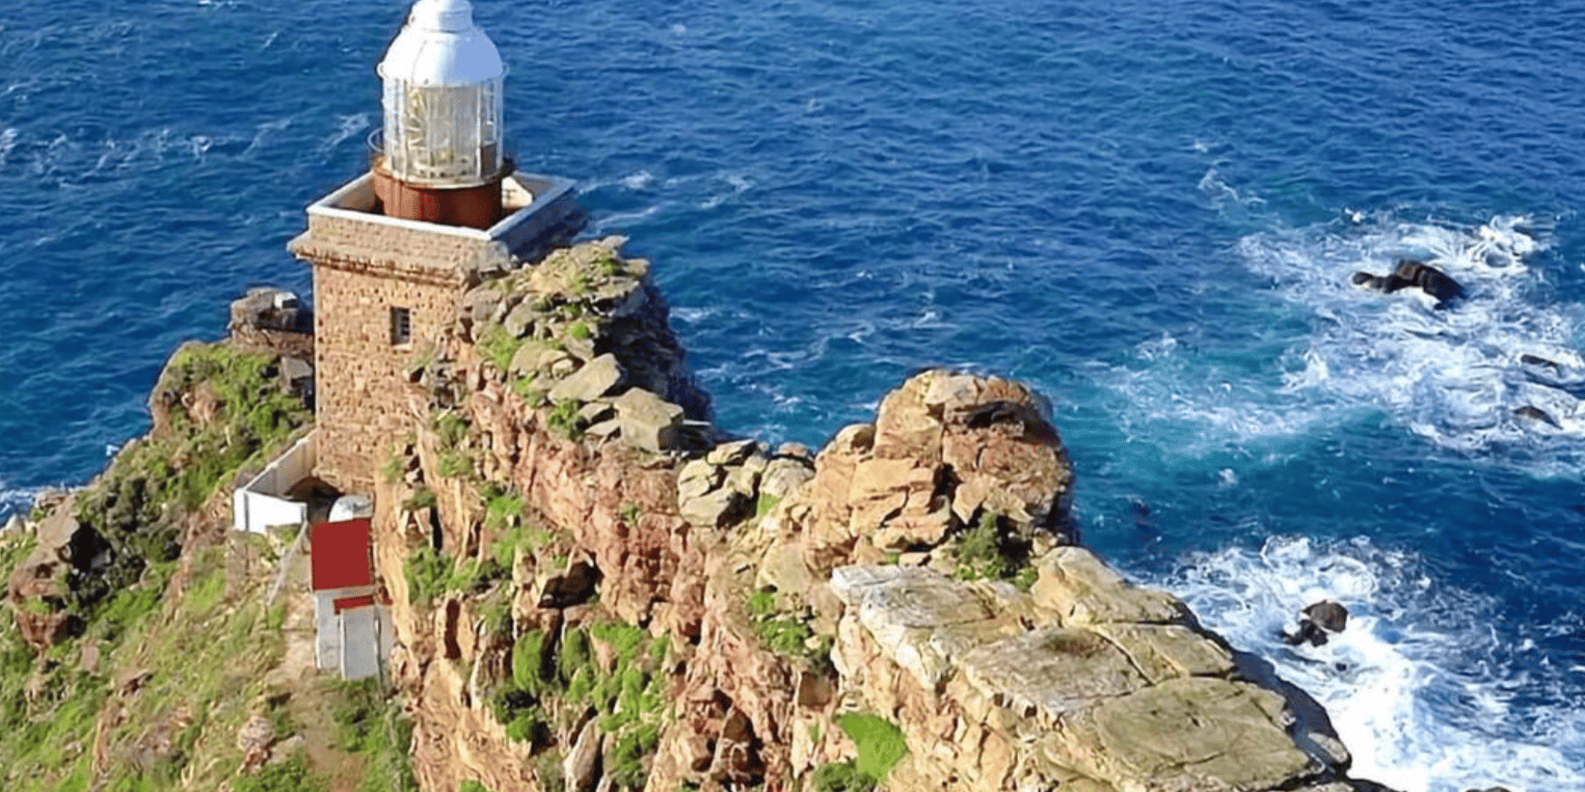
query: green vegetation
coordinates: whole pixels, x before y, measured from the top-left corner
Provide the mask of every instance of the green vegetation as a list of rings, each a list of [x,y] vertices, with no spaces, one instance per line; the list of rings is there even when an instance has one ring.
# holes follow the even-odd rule
[[[515,493],[501,490],[490,484],[482,491],[486,501],[485,527],[493,531],[500,531],[516,526],[523,516],[523,498]]]
[[[387,483],[393,484],[401,480],[403,473],[405,459],[399,455],[393,452],[388,456],[386,460],[382,465],[380,470],[383,480]]]
[[[90,623],[101,600],[135,583],[147,565],[176,559],[183,516],[207,500],[222,482],[229,483],[244,466],[261,463],[312,417],[299,399],[281,391],[272,356],[239,352],[226,345],[190,343],[180,348],[168,363],[150,400],[168,410],[168,420],[147,438],[128,443],[100,478],[78,496],[75,517],[102,537],[111,552],[109,565],[99,571],[73,574],[67,582],[71,595],[64,605],[82,623]],[[187,411],[201,409],[202,420]]]
[[[570,325],[567,329],[567,334],[571,337],[579,339],[589,339],[593,336],[593,332],[588,324],[583,321],[578,321]]]
[[[817,766],[810,776],[809,789],[813,792],[871,792],[877,784],[876,780],[860,772],[852,761],[837,763],[829,763]]]
[[[522,341],[514,337],[500,325],[492,325],[478,341],[476,347],[484,358],[490,362],[500,371],[505,372],[510,368],[511,361],[522,345]]]
[[[304,757],[296,756],[284,762],[265,766],[253,775],[245,775],[238,777],[232,787],[235,792],[319,792],[327,788],[325,781],[311,774]]]
[[[576,401],[570,400],[556,402],[546,418],[548,427],[569,440],[577,440],[582,436],[584,429],[583,420],[579,414],[580,406]]]
[[[178,565],[170,561],[149,566],[138,584],[105,599],[80,637],[52,647],[39,663],[11,629],[0,627],[0,786],[8,790],[140,790],[213,789],[230,778],[233,790],[322,789],[306,767],[275,765],[255,775],[233,778],[241,757],[234,738],[265,692],[260,680],[284,658],[285,640],[260,599],[266,576],[238,577],[227,573],[233,564],[261,570],[266,539],[236,534],[223,545],[187,548],[187,575],[179,596],[166,591]],[[294,719],[279,699],[267,697],[266,715],[281,735],[294,730]],[[110,702],[116,684],[135,679],[135,694]],[[29,686],[39,694],[30,698],[22,691]],[[110,710],[119,713],[115,720],[103,719]]]
[[[755,519],[762,518],[780,503],[781,498],[775,496],[761,493],[756,503]]]
[[[340,696],[330,712],[336,728],[335,742],[338,749],[364,758],[364,769],[358,792],[417,792],[418,786],[409,764],[412,724],[403,715],[401,709],[377,679],[335,683]]]
[[[957,567],[953,576],[961,580],[996,579],[1007,580],[1026,591],[1033,585],[1038,572],[1027,560],[1027,548],[1011,546],[1000,527],[1000,518],[995,513],[985,512],[976,525],[960,533],[956,553]]]
[[[418,550],[409,554],[404,562],[404,573],[407,583],[410,601],[417,607],[427,607],[440,595],[445,592],[449,577],[450,559],[436,550],[431,546],[425,545]]]
[[[458,792],[492,792],[479,781],[469,779],[462,782],[459,786]]]
[[[538,373],[533,374],[521,375],[514,378],[511,383],[512,390],[531,408],[537,408],[545,402],[547,390],[538,382]]]
[[[409,511],[415,511],[435,507],[438,501],[435,493],[426,488],[417,488],[412,495],[403,502],[402,509]]]
[[[642,512],[638,503],[628,502],[623,502],[620,507],[619,512],[619,517],[624,524],[630,527],[636,527]]]
[[[769,589],[760,589],[750,593],[746,600],[746,608],[751,620],[751,628],[762,643],[773,652],[788,658],[798,659],[818,665],[828,662],[830,647],[828,638],[811,645],[814,632],[803,620],[778,615],[775,593]]]
[[[647,759],[656,749],[667,703],[664,676],[659,670],[671,646],[666,638],[653,639],[639,627],[616,622],[601,622],[588,627],[567,627],[560,637],[535,629],[520,635],[513,646],[511,681],[497,689],[491,698],[492,712],[511,738],[539,748],[553,723],[565,730],[588,707],[603,714],[597,722],[600,729],[616,738],[606,758],[607,771],[621,788],[641,789],[648,774]],[[595,660],[594,643],[607,645],[613,657],[611,671],[604,671]],[[559,772],[550,772],[541,767],[540,778],[561,781]]]
[[[454,410],[447,410],[437,414],[432,418],[431,427],[435,432],[438,440],[437,455],[437,474],[449,478],[470,477],[474,474],[474,461],[464,446],[468,434],[469,424],[463,416]]]
[[[815,792],[869,792],[882,782],[893,768],[909,751],[900,728],[888,720],[872,714],[854,713],[837,716],[836,722],[857,746],[858,758],[846,762],[821,765],[811,774],[809,788]]]
[[[885,779],[891,770],[909,752],[901,729],[895,724],[879,716],[865,713],[852,713],[838,716],[835,721],[856,745],[858,753],[856,766],[859,771],[879,782]]]

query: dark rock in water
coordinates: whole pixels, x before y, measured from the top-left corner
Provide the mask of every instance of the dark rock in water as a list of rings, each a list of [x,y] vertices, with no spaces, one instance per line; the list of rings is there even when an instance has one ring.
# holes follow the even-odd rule
[[[1290,646],[1295,646],[1306,644],[1317,647],[1326,644],[1329,640],[1325,630],[1313,622],[1306,619],[1301,619],[1299,629],[1292,633],[1285,632],[1281,633],[1282,640]]]
[[[1409,286],[1416,286],[1429,295],[1438,300],[1439,304],[1454,299],[1465,297],[1465,292],[1457,282],[1439,270],[1424,263],[1409,259],[1399,259],[1393,273],[1389,278],[1388,292]]]
[[[1534,355],[1528,354],[1521,354],[1520,361],[1521,364],[1550,368],[1555,371],[1561,370],[1561,364],[1551,360]]]
[[[1298,628],[1294,633],[1281,632],[1281,639],[1289,645],[1294,646],[1305,644],[1318,647],[1327,643],[1329,639],[1328,633],[1340,632],[1347,627],[1348,610],[1343,606],[1328,599],[1307,606],[1301,613]]]
[[[1539,421],[1547,424],[1555,428],[1561,428],[1559,424],[1550,414],[1539,408],[1530,405],[1526,405],[1513,410],[1513,415],[1520,418],[1524,418]]]
[[[1365,272],[1356,272],[1352,277],[1352,282],[1356,285],[1389,293],[1415,286],[1437,300],[1437,308],[1444,307],[1448,301],[1465,297],[1465,291],[1454,279],[1437,269],[1425,263],[1409,259],[1399,259],[1392,273],[1384,277]]]
[[[1303,612],[1304,616],[1329,632],[1341,632],[1347,627],[1348,611],[1344,606],[1329,600],[1324,600],[1307,606]]]
[[[1497,786],[1493,786],[1483,789],[1471,789],[1465,791],[1467,792],[1512,792],[1505,787]]]

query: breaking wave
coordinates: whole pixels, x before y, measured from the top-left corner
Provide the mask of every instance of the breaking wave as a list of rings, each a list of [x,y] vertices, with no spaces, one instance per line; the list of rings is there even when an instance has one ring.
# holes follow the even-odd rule
[[[1408,792],[1455,792],[1501,784],[1516,792],[1585,789],[1585,712],[1576,707],[1585,666],[1560,668],[1550,662],[1543,644],[1578,635],[1585,619],[1571,612],[1551,624],[1525,626],[1502,622],[1497,601],[1441,581],[1418,554],[1380,549],[1364,538],[1327,544],[1296,537],[1273,537],[1258,552],[1235,548],[1189,556],[1178,571],[1157,582],[1191,604],[1206,626],[1276,665],[1279,675],[1303,688],[1325,706],[1341,738],[1354,753],[1353,776],[1378,781]],[[1322,599],[1339,601],[1352,611],[1347,628],[1322,647],[1289,648],[1277,638],[1302,605]]]
[[[1236,248],[1250,270],[1271,280],[1282,299],[1312,310],[1315,332],[1297,353],[1301,363],[1284,376],[1284,390],[1293,394],[1312,388],[1347,403],[1378,407],[1413,432],[1442,447],[1463,452],[1511,450],[1559,461],[1577,458],[1585,449],[1585,361],[1576,349],[1579,324],[1578,306],[1550,303],[1531,261],[1547,247],[1547,225],[1521,216],[1500,216],[1475,227],[1431,221],[1404,221],[1352,212],[1350,221],[1246,236]],[[1387,273],[1399,257],[1428,262],[1457,280],[1469,296],[1442,310],[1418,289],[1405,289],[1389,295],[1350,285],[1354,272]]]

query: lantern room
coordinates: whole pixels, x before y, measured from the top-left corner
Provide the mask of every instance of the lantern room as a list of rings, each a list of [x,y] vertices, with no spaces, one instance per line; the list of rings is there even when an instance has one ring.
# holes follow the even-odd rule
[[[500,182],[512,169],[503,151],[503,83],[506,70],[494,42],[474,23],[469,0],[417,0],[377,70],[383,82],[383,140],[374,160],[375,188],[387,216],[484,228],[502,218]]]

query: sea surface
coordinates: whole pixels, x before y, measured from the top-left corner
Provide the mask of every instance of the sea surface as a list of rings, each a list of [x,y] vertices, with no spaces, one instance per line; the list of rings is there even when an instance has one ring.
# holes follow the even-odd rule
[[[1355,773],[1414,792],[1446,792],[1501,783],[1518,792],[1585,789],[1585,409],[1585,44],[1585,3],[1522,0],[906,1],[475,0],[476,14],[509,61],[508,126],[520,167],[579,179],[594,235],[626,234],[629,253],[651,258],[694,366],[727,429],[813,445],[872,412],[882,394],[920,366],[943,365],[1016,376],[1048,394],[1079,474],[1075,509],[1087,543],[1137,578],[1184,596],[1210,625],[1324,702],[1355,756]],[[164,360],[183,339],[220,337],[229,299],[260,283],[309,291],[309,272],[283,249],[304,226],[302,207],[358,173],[379,114],[375,65],[406,14],[404,1],[8,0],[0,17],[0,518],[46,485],[83,483],[148,422],[144,400]],[[1465,285],[1469,298],[1449,310],[1349,286],[1354,270],[1385,272],[1400,255],[1431,260]],[[1274,636],[1301,606],[1327,596],[1353,610],[1349,629],[1325,648],[1287,649]],[[1545,410],[1556,426],[1512,414],[1525,405]]]

